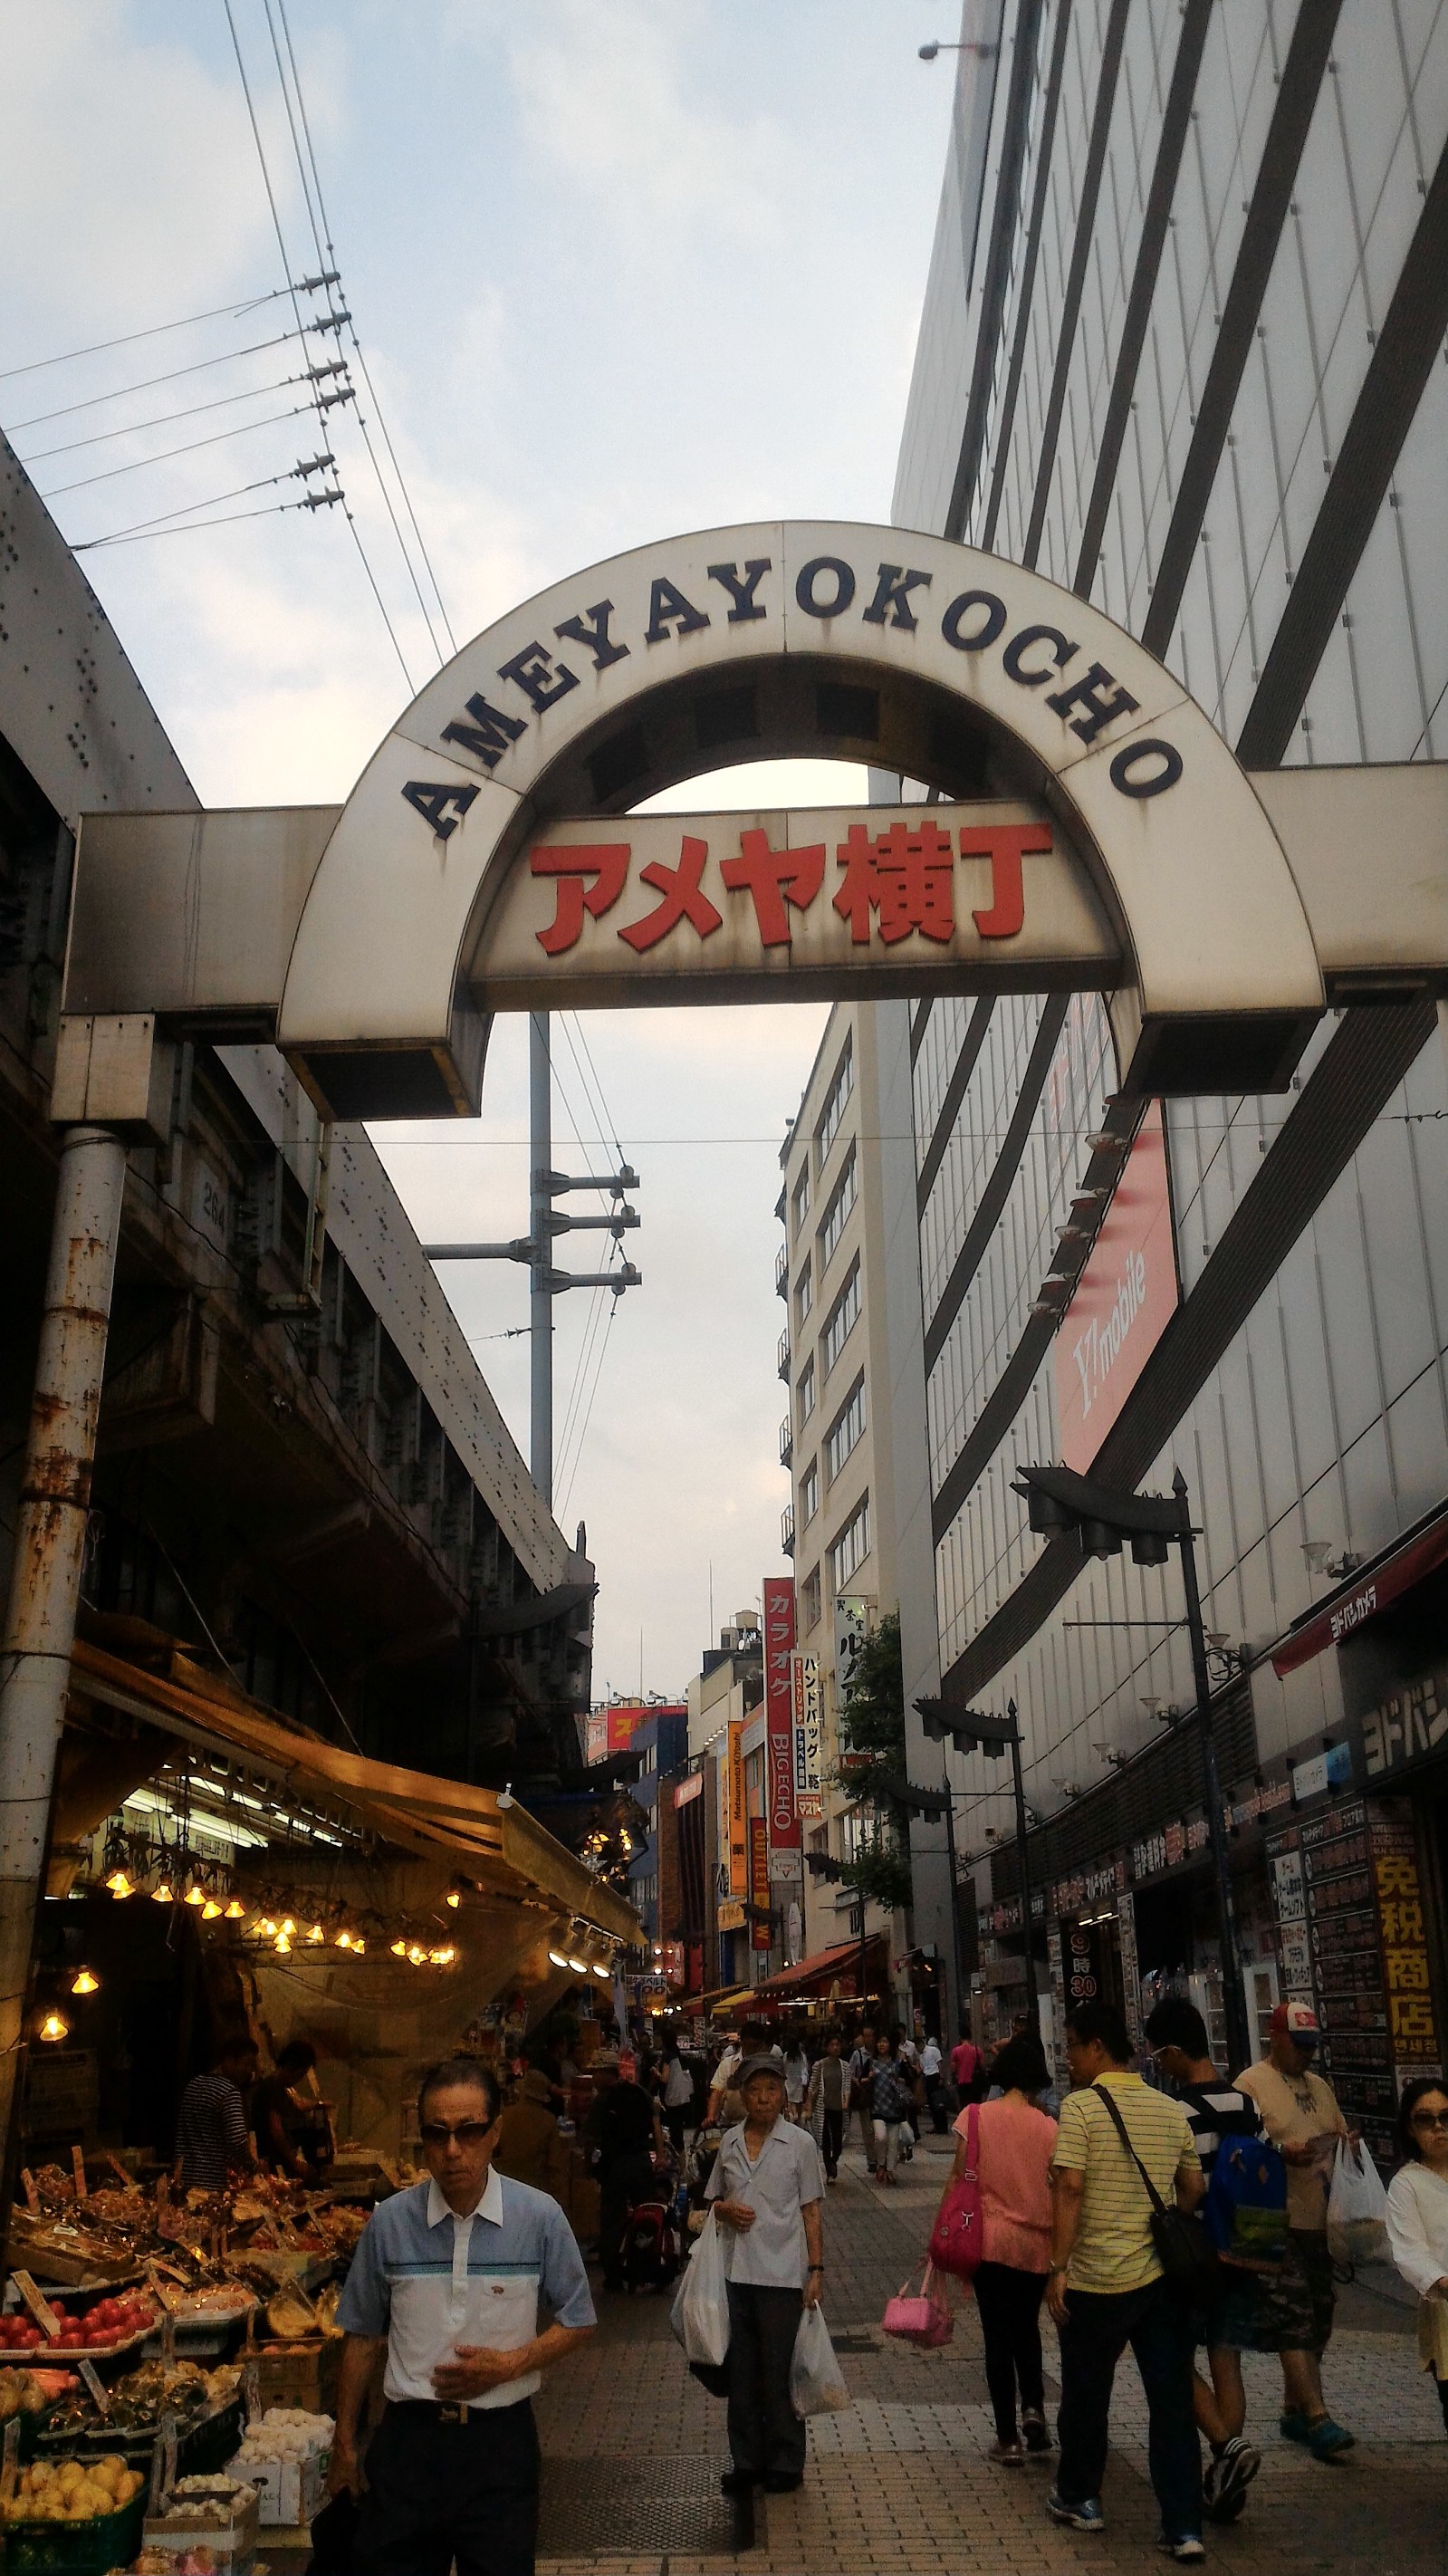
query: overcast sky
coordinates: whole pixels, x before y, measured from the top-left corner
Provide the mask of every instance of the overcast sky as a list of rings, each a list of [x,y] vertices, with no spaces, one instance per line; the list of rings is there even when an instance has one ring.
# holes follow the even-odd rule
[[[918,43],[955,32],[952,0],[563,0],[287,0],[290,32],[343,289],[457,642],[545,584],[621,549],[678,531],[774,514],[886,519],[944,155],[955,57],[920,64]],[[323,481],[293,475],[323,444],[290,376],[337,353],[325,337],[299,351],[277,238],[221,0],[0,0],[0,220],[12,254],[0,270],[0,417],[74,544],[168,514],[268,513],[89,551],[82,559],[205,803],[339,802],[389,724],[452,646],[413,545],[431,636],[346,406],[328,420],[357,535],[337,510],[273,512]],[[594,1677],[599,1690],[682,1689],[716,1626],[781,1562],[775,1257],[779,1143],[819,1042],[820,1010],[592,1014],[559,1035],[555,1162],[571,1161],[570,1122],[600,1169],[617,1143],[640,1172],[639,1289],[619,1301],[590,1407],[578,1364],[611,1304],[578,1291],[560,1303],[558,1347],[559,1519],[585,1519],[601,1582]],[[422,1234],[509,1236],[526,1227],[526,1049],[520,1025],[500,1023],[490,1056],[483,1119],[444,1131],[375,1131]],[[517,1437],[527,1438],[526,1273],[477,1264],[444,1280]],[[231,0],[294,281],[317,269],[263,0]],[[780,775],[753,771],[675,794],[672,804],[781,801]],[[795,763],[785,793],[822,802],[863,790],[858,774]],[[125,345],[56,367],[33,362],[140,332]]]

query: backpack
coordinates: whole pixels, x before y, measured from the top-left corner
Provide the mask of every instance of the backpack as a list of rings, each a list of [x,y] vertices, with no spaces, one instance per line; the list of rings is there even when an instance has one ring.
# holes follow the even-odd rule
[[[629,2291],[663,2289],[674,2281],[680,2266],[679,2241],[670,2210],[655,2201],[638,2205],[630,2216],[624,2232],[621,2249],[623,2274]]]
[[[1218,2148],[1203,2207],[1206,2226],[1219,2255],[1231,2262],[1258,2265],[1279,2263],[1285,2254],[1287,2237],[1287,2171],[1282,2155],[1272,2143],[1239,2135],[1224,2135]]]

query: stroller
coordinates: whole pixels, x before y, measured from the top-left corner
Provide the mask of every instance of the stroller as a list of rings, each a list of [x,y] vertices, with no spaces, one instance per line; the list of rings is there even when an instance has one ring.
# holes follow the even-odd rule
[[[665,2177],[660,2184],[659,2196],[639,2201],[630,2213],[620,2247],[624,2282],[629,2292],[664,2290],[673,2284],[682,2263],[681,2244],[676,2205]]]

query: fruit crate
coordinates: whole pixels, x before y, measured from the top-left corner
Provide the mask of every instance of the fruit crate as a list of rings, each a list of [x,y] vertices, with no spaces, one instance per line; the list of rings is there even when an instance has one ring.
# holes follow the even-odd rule
[[[300,2344],[259,2346],[255,2354],[262,2407],[280,2406],[335,2416],[342,2336],[332,2336]]]
[[[144,2489],[118,2511],[79,2522],[10,2522],[5,2525],[5,2576],[110,2576],[110,2570],[128,2568],[140,2550],[147,2501]]]

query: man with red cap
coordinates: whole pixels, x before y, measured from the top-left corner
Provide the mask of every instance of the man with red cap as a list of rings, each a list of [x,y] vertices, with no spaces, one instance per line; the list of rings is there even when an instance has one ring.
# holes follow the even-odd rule
[[[1353,2446],[1354,2437],[1331,2418],[1322,2393],[1321,2359],[1332,2330],[1335,2296],[1326,2229],[1327,2201],[1336,2143],[1351,2134],[1330,2085],[1311,2068],[1322,2033],[1313,2008],[1303,2001],[1280,2002],[1269,2017],[1268,2055],[1236,2078],[1238,2089],[1257,2102],[1266,2131],[1287,2164],[1289,2255],[1273,2300],[1286,2399],[1279,2427],[1285,2438],[1305,2445],[1319,2461],[1331,2461]]]

